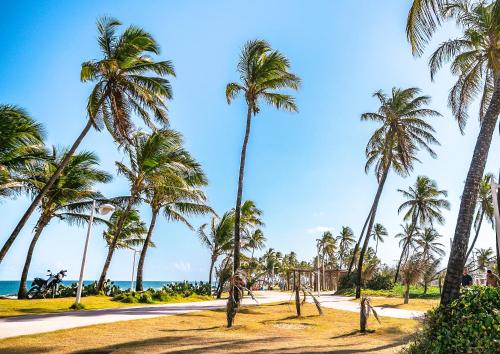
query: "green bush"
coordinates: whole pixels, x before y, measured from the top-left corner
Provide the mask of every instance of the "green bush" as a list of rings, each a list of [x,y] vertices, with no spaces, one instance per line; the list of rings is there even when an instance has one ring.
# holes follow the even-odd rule
[[[139,298],[139,302],[142,303],[150,304],[154,303],[153,299],[150,293],[148,292],[144,292],[146,293],[141,294]]]
[[[340,277],[338,287],[339,290],[348,289],[356,287],[356,284],[357,274],[354,273],[356,272],[352,272],[351,274]]]
[[[394,287],[394,283],[390,274],[385,275],[379,274],[377,274],[367,282],[367,288],[374,290],[389,290],[393,288]]]
[[[412,342],[404,351],[409,354],[432,353],[500,353],[500,288],[480,286],[474,286],[462,290],[460,297],[447,306],[441,306],[428,312],[424,321],[422,330],[417,334]]]
[[[72,304],[69,308],[69,309],[74,310],[81,310],[85,309],[85,308],[84,304],[80,303],[76,303],[76,302]]]

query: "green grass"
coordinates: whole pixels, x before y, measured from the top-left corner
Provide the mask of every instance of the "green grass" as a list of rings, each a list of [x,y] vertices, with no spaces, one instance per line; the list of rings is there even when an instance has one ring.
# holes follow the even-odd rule
[[[362,294],[369,296],[396,297],[403,297],[404,291],[404,286],[401,284],[396,284],[393,289],[387,290],[382,290],[362,289]],[[440,299],[439,288],[437,287],[428,287],[427,294],[423,294],[423,287],[410,286],[410,298],[429,299]],[[349,289],[342,289],[337,292],[338,295],[353,296],[355,295],[355,291],[354,287]]]
[[[75,298],[69,298],[42,299],[28,300],[0,299],[0,317],[7,317],[27,315],[47,313],[54,313],[71,311],[70,306],[74,304]],[[117,301],[113,301],[111,297],[103,296],[89,296],[82,298],[81,302],[86,310],[111,308],[147,305],[139,303],[125,303]],[[187,297],[179,296],[171,297],[168,301],[162,302],[153,302],[156,304],[204,301],[213,299],[209,296],[193,295]]]

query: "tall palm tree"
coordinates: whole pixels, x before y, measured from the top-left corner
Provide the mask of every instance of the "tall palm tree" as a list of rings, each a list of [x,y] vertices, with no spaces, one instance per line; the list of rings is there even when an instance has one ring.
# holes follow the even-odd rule
[[[180,134],[172,130],[166,129],[156,131],[151,134],[147,134],[143,132],[138,132],[133,135],[131,144],[125,145],[124,148],[128,156],[129,166],[121,162],[116,162],[118,169],[118,173],[124,176],[129,181],[130,194],[122,216],[118,221],[115,235],[108,250],[108,254],[101,273],[98,284],[98,289],[102,290],[110,264],[112,259],[116,244],[120,238],[120,235],[126,215],[133,207],[142,201],[141,196],[143,196],[147,188],[150,184],[150,181],[161,175],[172,183],[176,182],[181,184],[182,176],[182,172],[194,168],[200,168],[196,163],[196,166],[191,165],[193,162],[189,155],[182,148],[182,139]]]
[[[430,145],[439,143],[433,134],[434,130],[425,118],[441,116],[438,112],[426,107],[430,101],[430,96],[419,96],[420,90],[416,88],[401,89],[393,88],[390,96],[380,91],[375,92],[374,96],[378,98],[380,106],[376,113],[365,113],[360,117],[364,121],[372,121],[382,124],[373,134],[368,143],[366,149],[367,162],[365,168],[366,173],[375,163],[375,172],[378,182],[378,188],[370,212],[370,217],[366,232],[366,236],[358,260],[356,298],[361,297],[361,287],[362,265],[374,222],[380,198],[388,173],[391,168],[399,175],[406,176],[411,172],[415,161],[419,161],[416,155],[421,148],[425,149],[432,157],[436,156]]]
[[[187,219],[188,216],[197,215],[202,215],[213,211],[206,203],[207,199],[200,187],[207,184],[206,177],[197,163],[192,161],[189,155],[184,163],[184,168],[189,168],[193,171],[182,171],[184,175],[180,175],[182,184],[168,182],[169,178],[165,182],[164,178],[160,178],[163,182],[154,181],[151,186],[146,187],[147,201],[151,208],[152,216],[145,243],[143,244],[138,264],[137,272],[136,291],[143,291],[143,273],[145,260],[149,242],[151,241],[158,214],[162,211],[165,218],[169,221],[177,221],[186,225],[189,229],[194,230],[194,229]],[[166,173],[171,172],[167,170]]]
[[[500,109],[500,1],[496,0],[490,3],[482,1],[438,0],[414,0],[407,23],[407,34],[415,53],[421,54],[425,46],[434,33],[441,20],[453,19],[463,34],[461,38],[449,40],[441,44],[431,57],[429,62],[432,76],[445,62],[451,62],[452,73],[458,76],[457,82],[450,92],[449,100],[454,114],[458,121],[460,129],[464,130],[467,117],[467,109],[477,95],[481,94],[480,110],[479,115],[481,124],[463,191],[441,299],[441,303],[446,305],[458,297],[463,269],[465,261],[477,198]]]
[[[261,250],[265,248],[265,244],[267,240],[262,230],[261,229],[257,229],[250,233],[250,235],[246,238],[246,242],[245,247],[252,250],[251,254],[251,258],[253,259],[255,250]]]
[[[380,223],[376,223],[373,228],[372,234],[371,235],[376,242],[375,252],[375,256],[378,250],[378,246],[379,242],[384,242],[384,238],[388,235],[387,229],[381,224]]]
[[[342,266],[345,261],[345,259],[351,246],[354,242],[354,234],[351,228],[346,226],[343,226],[339,234],[336,239],[337,239],[339,250],[339,263],[341,268]]]
[[[152,35],[137,26],[129,26],[119,35],[117,30],[121,23],[113,18],[104,17],[97,21],[98,37],[98,42],[103,58],[99,60],[93,60],[82,63],[81,76],[81,82],[94,82],[95,84],[88,99],[87,108],[88,119],[84,128],[64,157],[51,177],[36,196],[16,226],[0,251],[0,263],[32,213],[42,200],[49,189],[56,180],[92,126],[98,130],[104,126],[119,143],[131,141],[129,135],[133,127],[132,114],[136,113],[147,126],[154,127],[153,119],[157,121],[163,126],[168,123],[166,111],[165,100],[173,97],[169,81],[163,78],[168,75],[175,75],[171,61],[154,61],[151,55],[158,55],[160,51],[159,47]]]
[[[198,236],[203,245],[207,247],[211,254],[211,261],[209,269],[208,284],[211,285],[212,281],[212,275],[214,266],[220,256],[231,251],[233,247],[234,225],[234,215],[233,211],[227,211],[221,218],[215,217],[217,216],[212,217],[209,232],[207,235],[206,229],[208,224],[201,225],[198,230]]]
[[[273,50],[267,42],[262,40],[250,40],[243,47],[237,67],[241,79],[240,83],[232,82],[227,84],[226,91],[226,97],[229,104],[240,93],[244,93],[247,109],[245,134],[241,152],[237,194],[235,210],[235,237],[233,257],[233,268],[236,273],[240,266],[240,213],[242,198],[244,173],[246,153],[250,131],[252,117],[259,113],[261,102],[266,102],[277,108],[293,112],[298,110],[292,95],[276,92],[281,89],[290,89],[297,90],[300,85],[300,78],[289,72],[290,62],[284,55],[277,50]],[[232,295],[228,301],[228,327],[232,326],[236,309],[240,301],[239,295]]]
[[[402,249],[400,257],[397,265],[396,270],[395,283],[398,279],[399,275],[399,270],[401,269],[401,265],[403,265],[410,255],[410,251],[416,249],[416,239],[420,232],[420,229],[412,223],[411,224],[407,224],[401,225],[403,231],[395,235],[396,238],[400,238],[399,247]]]
[[[494,225],[493,214],[493,203],[491,189],[491,179],[493,176],[492,174],[488,174],[481,180],[477,202],[477,210],[474,223],[475,235],[467,253],[465,259],[468,259],[473,250],[481,229],[483,218],[484,220],[484,216],[490,224]]]
[[[22,299],[26,297],[26,283],[33,253],[37,242],[44,229],[54,217],[70,222],[82,222],[88,220],[88,216],[81,213],[92,208],[92,199],[102,199],[102,195],[94,190],[95,183],[106,183],[111,180],[111,176],[105,172],[97,168],[99,161],[96,155],[90,152],[83,152],[73,156],[61,174],[45,196],[39,207],[40,211],[40,216],[36,224],[32,240],[29,246],[21,277],[18,294],[18,298]],[[35,195],[40,191],[58,166],[66,151],[57,151],[53,149],[52,154],[47,161],[32,167],[24,183],[29,194]]]
[[[424,263],[434,256],[444,256],[445,252],[443,249],[444,245],[438,241],[442,236],[435,229],[431,227],[425,227],[418,235],[416,242],[419,248]]]
[[[441,224],[445,223],[442,214],[442,209],[449,209],[451,204],[443,197],[447,197],[447,191],[439,189],[436,182],[425,176],[418,176],[414,186],[410,186],[407,190],[397,189],[402,194],[406,201],[402,203],[398,209],[398,213],[406,210],[404,217],[405,222],[411,220],[411,225],[410,232],[416,231],[418,225],[422,226],[429,223],[432,226],[435,221]],[[407,254],[407,247],[403,244],[401,256],[396,269],[395,282],[397,281],[401,262],[403,258],[403,254]],[[412,239],[411,234],[408,239]]]
[[[43,142],[45,134],[42,126],[38,123],[23,109],[13,105],[0,104],[0,197],[8,195],[21,189],[22,185],[18,178],[22,176],[22,172],[27,164],[38,161],[44,157],[44,146]]]

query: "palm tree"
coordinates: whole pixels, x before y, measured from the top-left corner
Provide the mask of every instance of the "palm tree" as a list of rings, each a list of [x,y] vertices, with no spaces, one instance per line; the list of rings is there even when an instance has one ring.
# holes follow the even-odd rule
[[[445,251],[443,249],[444,245],[438,241],[442,236],[434,228],[430,227],[425,227],[418,235],[416,242],[419,247],[420,252],[422,256],[423,261],[425,262],[436,255],[441,257],[445,255]]]
[[[354,236],[353,232],[351,228],[346,226],[343,226],[339,234],[336,239],[337,239],[339,247],[339,263],[341,268],[343,264],[343,261],[344,263],[349,250],[351,246],[354,242]]]
[[[124,147],[129,159],[129,166],[121,162],[116,162],[118,169],[118,173],[126,177],[129,183],[130,193],[122,218],[118,220],[117,224],[116,233],[108,250],[108,254],[99,279],[98,285],[98,289],[102,290],[106,277],[107,271],[110,265],[112,259],[116,244],[120,238],[120,234],[126,214],[131,210],[133,206],[141,202],[141,197],[153,180],[159,176],[168,180],[172,183],[182,183],[182,171],[189,171],[192,169],[199,169],[198,164],[192,165],[193,161],[189,155],[182,149],[182,139],[180,134],[172,130],[167,129],[155,131],[151,134],[147,134],[143,132],[137,132],[132,137],[132,143]]]
[[[29,246],[21,277],[18,294],[18,298],[22,299],[26,297],[26,282],[35,246],[43,230],[53,218],[57,217],[71,223],[81,223],[88,220],[88,216],[81,213],[92,208],[92,199],[102,199],[102,195],[93,189],[95,183],[106,183],[111,180],[111,176],[102,170],[97,169],[99,161],[96,155],[90,152],[83,152],[73,156],[61,174],[45,196],[39,207],[40,211],[40,216],[36,224],[33,237]],[[24,183],[29,194],[35,195],[41,190],[61,161],[66,152],[53,149],[52,154],[48,160],[30,168],[29,176]],[[95,218],[96,222],[100,220]]]
[[[494,226],[493,213],[493,203],[491,189],[491,179],[493,176],[492,174],[488,174],[481,180],[478,197],[477,201],[478,209],[476,213],[474,224],[475,234],[474,238],[470,246],[465,258],[467,260],[472,252],[478,237],[484,217],[486,216],[487,220]]]
[[[19,191],[22,186],[19,178],[27,164],[38,161],[44,157],[44,131],[42,126],[29,116],[29,114],[21,108],[11,105],[0,104],[0,197],[12,194],[12,192]]]
[[[480,248],[475,250],[477,261],[476,259],[478,269],[485,269],[493,257],[494,253],[491,247],[487,248]]]
[[[203,245],[205,245],[209,250],[211,254],[211,260],[208,279],[208,284],[211,285],[212,281],[212,275],[214,266],[220,256],[231,251],[233,247],[234,225],[234,215],[233,211],[227,211],[221,218],[215,217],[217,216],[212,217],[210,225],[210,234],[206,233],[207,224],[201,225],[198,230],[198,236]]]
[[[463,34],[461,38],[449,40],[441,44],[431,57],[429,62],[432,76],[445,62],[451,62],[452,73],[458,76],[457,82],[450,92],[449,102],[462,132],[464,130],[467,117],[467,109],[477,95],[481,94],[480,110],[479,115],[481,124],[463,191],[441,299],[441,303],[446,305],[459,296],[463,266],[465,262],[470,233],[473,222],[476,203],[490,148],[493,135],[500,111],[500,47],[499,43],[500,23],[500,1],[496,0],[489,4],[483,1],[474,1],[414,0],[408,19],[407,33],[415,53],[421,54],[425,45],[435,31],[441,20],[454,19]]]
[[[450,206],[449,202],[442,197],[447,197],[447,191],[438,189],[436,182],[425,176],[418,176],[414,186],[410,186],[407,191],[398,188],[398,192],[402,193],[403,197],[407,200],[401,204],[398,209],[398,213],[406,210],[404,217],[405,222],[411,220],[411,226],[410,231],[416,231],[417,224],[424,225],[428,223],[432,226],[436,220],[439,224],[444,224],[444,219],[442,215],[442,209],[449,210]],[[407,247],[403,244],[402,253],[397,267],[394,281],[396,282],[399,274],[399,270],[403,256],[407,251]],[[409,239],[412,239],[410,234]]]
[[[371,235],[376,242],[375,255],[376,255],[378,248],[379,241],[380,242],[384,243],[384,239],[388,234],[387,229],[381,224],[380,223],[376,223],[373,228],[372,234]]]
[[[154,127],[153,119],[157,120],[162,126],[168,123],[165,104],[165,100],[172,97],[170,83],[163,76],[176,74],[170,61],[153,61],[151,54],[158,55],[160,51],[158,44],[152,36],[141,28],[134,26],[129,26],[119,36],[116,32],[121,23],[116,19],[104,17],[97,21],[98,37],[98,43],[103,55],[103,59],[83,62],[80,76],[82,82],[96,82],[88,99],[87,108],[88,119],[84,128],[64,157],[51,177],[33,200],[0,251],[0,263],[32,213],[42,200],[49,189],[56,180],[92,126],[98,130],[104,126],[119,143],[131,141],[129,135],[133,127],[132,114],[136,113],[147,126]]]
[[[419,161],[416,155],[421,147],[433,157],[437,156],[429,145],[439,143],[433,135],[434,129],[425,119],[429,117],[438,117],[439,113],[426,107],[430,101],[430,96],[419,96],[420,90],[416,88],[401,89],[393,88],[390,97],[381,91],[373,93],[381,103],[377,113],[365,113],[360,117],[364,121],[374,121],[382,125],[374,132],[367,145],[366,150],[367,161],[365,168],[366,173],[374,163],[375,165],[375,172],[378,182],[377,192],[369,213],[370,217],[366,231],[366,235],[358,260],[356,298],[361,297],[361,280],[363,259],[368,245],[380,198],[388,173],[391,168],[401,176],[406,176],[412,171],[414,162]]]
[[[251,40],[246,43],[242,50],[237,68],[240,75],[241,83],[231,82],[226,86],[226,97],[229,104],[242,91],[247,105],[247,111],[245,135],[241,152],[238,187],[235,210],[235,235],[233,268],[236,273],[240,266],[240,213],[242,198],[246,151],[250,132],[252,115],[259,113],[261,101],[267,102],[277,108],[293,112],[298,110],[293,97],[290,95],[277,92],[278,89],[289,88],[297,91],[300,85],[300,78],[289,72],[290,66],[289,60],[277,50],[273,50],[267,42],[262,40]],[[229,297],[228,304],[228,327],[232,326],[234,318],[232,314],[240,301],[239,295]]]
[[[399,273],[402,263],[403,265],[410,255],[410,250],[416,250],[416,239],[420,232],[420,229],[412,223],[412,224],[401,225],[403,231],[395,235],[396,238],[400,238],[399,246],[402,250],[396,269],[395,283],[398,280]]]
[[[131,209],[126,215],[123,209],[119,209],[117,208],[110,217],[107,230],[103,231],[103,237],[108,248],[111,247],[114,236],[117,230],[118,222],[122,217],[124,220],[120,234],[120,238],[116,244],[114,249],[135,249],[133,248],[145,244],[147,229],[145,223],[141,220],[139,212],[137,209]],[[155,246],[150,240],[150,246],[154,247]]]
[[[424,263],[418,254],[415,254],[406,262],[402,268],[402,279],[405,286],[404,299],[404,304],[408,304],[409,300],[409,294],[410,286],[417,283],[421,278],[425,270]]]
[[[162,153],[164,155],[163,168],[160,166],[157,173],[146,175],[147,185],[145,188],[146,198],[146,202],[150,205],[152,216],[146,239],[140,255],[137,272],[136,291],[143,291],[143,270],[149,242],[151,241],[153,232],[158,214],[162,211],[165,218],[169,221],[176,221],[181,222],[186,225],[189,229],[194,230],[194,229],[187,219],[188,216],[197,215],[202,215],[210,212],[214,213],[212,209],[206,205],[207,199],[200,187],[207,185],[207,179],[200,166],[182,147],[174,144],[165,147]],[[173,168],[172,163],[177,165]]]
[[[424,288],[423,293],[423,294],[427,294],[428,289],[428,285],[433,281],[439,279],[440,273],[438,270],[438,268],[440,264],[440,260],[432,257],[431,257],[425,262],[424,266],[424,270],[422,274],[422,280]]]
[[[257,229],[252,232],[251,232],[249,236],[246,240],[245,248],[251,249],[252,250],[251,257],[253,260],[255,250],[261,250],[265,248],[265,244],[267,240],[262,230],[261,229]]]

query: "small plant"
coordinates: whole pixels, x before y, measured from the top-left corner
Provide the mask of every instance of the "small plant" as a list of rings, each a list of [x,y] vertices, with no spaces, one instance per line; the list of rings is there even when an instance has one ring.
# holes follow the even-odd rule
[[[392,281],[392,276],[389,274],[384,275],[380,274],[377,274],[367,282],[367,288],[374,290],[389,290],[393,288],[394,286],[393,279]]]
[[[77,311],[79,310],[83,310],[85,309],[85,305],[81,303],[76,303],[76,302],[72,304],[69,308],[69,309]]]
[[[367,328],[367,322],[371,311],[373,314],[376,320],[380,323],[380,321],[377,313],[374,308],[374,307],[371,306],[369,297],[363,296],[361,300],[360,307],[360,333],[364,334],[368,331]]]

